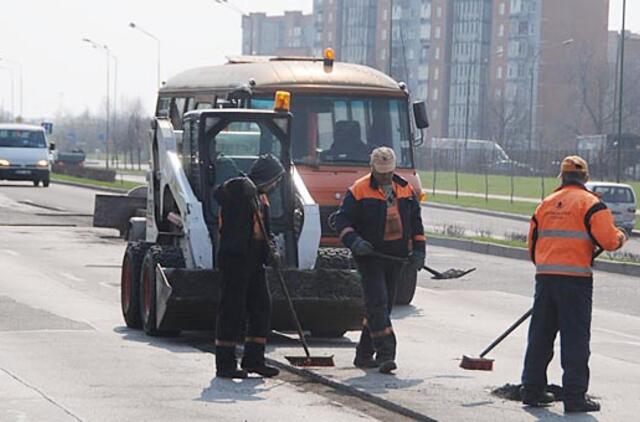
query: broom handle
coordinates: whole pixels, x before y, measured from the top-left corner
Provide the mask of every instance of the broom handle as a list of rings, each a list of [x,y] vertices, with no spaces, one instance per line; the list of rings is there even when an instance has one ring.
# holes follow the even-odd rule
[[[310,352],[301,326],[285,281],[281,270],[278,263],[275,263],[274,268],[276,272],[282,289],[285,296],[299,336],[300,341],[302,344],[307,358],[310,358]],[[254,214],[258,221],[262,233],[267,243],[270,254],[274,255],[271,243],[263,221],[257,206],[257,198],[253,198],[251,203]]]
[[[372,256],[397,262],[407,263],[407,259],[393,256],[377,252],[373,252]],[[425,265],[424,264],[423,268],[435,276],[437,276],[441,277],[442,273],[439,272]]]
[[[524,314],[514,323],[503,333],[480,354],[480,358],[482,358],[487,354],[494,348],[512,332],[527,319],[532,315],[533,307]]]

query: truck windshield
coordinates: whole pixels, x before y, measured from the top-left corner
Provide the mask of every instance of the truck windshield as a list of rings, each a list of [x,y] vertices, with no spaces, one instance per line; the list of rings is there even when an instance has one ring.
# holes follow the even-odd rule
[[[0,147],[32,148],[46,148],[46,143],[44,133],[40,131],[26,130],[0,129]]]
[[[411,168],[412,163],[410,133],[406,98],[339,96],[326,96],[292,95],[291,111],[294,116],[292,123],[292,155],[294,162],[306,164],[330,164],[337,165],[346,164],[368,166],[371,151],[380,146],[387,146],[395,150],[397,158],[397,166],[401,168]],[[270,109],[273,104],[272,99],[252,99],[252,107]]]

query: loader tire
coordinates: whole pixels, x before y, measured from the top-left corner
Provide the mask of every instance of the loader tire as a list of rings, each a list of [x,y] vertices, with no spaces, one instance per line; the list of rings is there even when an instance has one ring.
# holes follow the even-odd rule
[[[405,266],[403,272],[396,289],[396,294],[395,305],[406,305],[410,304],[414,296],[416,290],[417,282],[417,272],[408,266]]]
[[[346,248],[334,248],[324,247],[318,249],[318,254],[315,267],[317,269],[356,269],[356,266],[350,250]]]
[[[151,244],[143,242],[129,242],[125,251],[122,263],[121,272],[121,309],[127,327],[137,329],[142,327],[140,312],[140,302],[139,297],[141,268],[144,257]]]
[[[158,330],[156,320],[156,265],[159,264],[163,267],[178,268],[182,268],[185,266],[184,259],[180,249],[174,246],[168,246],[152,245],[145,254],[141,268],[140,285],[140,315],[143,329],[146,334],[152,336],[173,336],[179,334],[179,331],[164,331]]]

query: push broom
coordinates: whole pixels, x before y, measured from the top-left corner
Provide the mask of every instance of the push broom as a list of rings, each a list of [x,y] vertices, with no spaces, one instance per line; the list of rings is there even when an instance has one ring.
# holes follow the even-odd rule
[[[335,367],[333,356],[311,356],[308,345],[296,312],[281,269],[278,260],[274,259],[274,263],[273,267],[276,273],[282,290],[286,299],[301,343],[305,352],[305,356],[285,356],[289,363],[295,366],[304,367]],[[258,222],[264,238],[268,245],[270,254],[273,256],[275,253],[274,248],[276,247],[271,243],[262,218],[258,210],[256,200],[251,201],[254,214]]]

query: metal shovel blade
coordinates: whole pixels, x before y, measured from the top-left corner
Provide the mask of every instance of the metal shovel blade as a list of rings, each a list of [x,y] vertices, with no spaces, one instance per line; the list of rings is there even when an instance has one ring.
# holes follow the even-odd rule
[[[476,267],[466,270],[452,268],[440,273],[438,272],[431,272],[435,275],[431,279],[439,279],[437,280],[446,279],[455,279],[460,278],[476,270]]]
[[[301,367],[334,367],[335,365],[333,358],[333,356],[324,357],[318,356],[285,356],[291,365]]]

